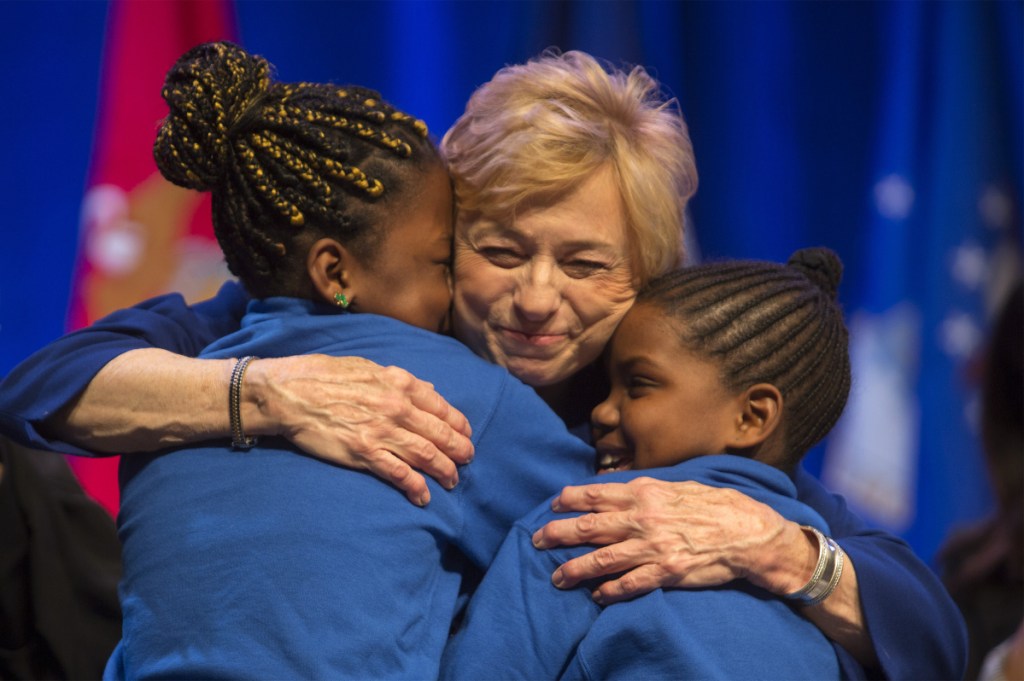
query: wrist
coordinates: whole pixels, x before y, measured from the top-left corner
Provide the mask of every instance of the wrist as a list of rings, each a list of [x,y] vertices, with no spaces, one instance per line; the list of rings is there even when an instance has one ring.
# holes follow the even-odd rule
[[[838,586],[843,573],[845,554],[836,542],[815,528],[811,527],[803,527],[804,531],[809,531],[814,535],[818,548],[818,556],[814,571],[810,579],[800,589],[783,595],[786,599],[794,601],[803,606],[809,606],[818,605],[831,596]]]
[[[267,408],[269,402],[268,395],[273,384],[271,374],[273,370],[274,359],[252,359],[246,369],[240,391],[240,415],[246,436],[273,436],[281,434],[280,423],[270,417]],[[228,383],[236,365],[233,360],[228,367]]]
[[[799,557],[792,562],[791,569],[787,571],[787,590],[780,592],[783,596],[796,592],[804,587],[808,582],[812,580],[818,567],[821,554],[822,546],[813,529],[807,526],[796,525],[795,529],[799,532],[799,539],[795,541],[799,548]]]
[[[785,596],[795,592],[805,586],[812,577],[818,564],[819,552],[818,542],[812,531],[790,521],[786,521],[784,526],[774,541],[767,545],[763,558],[758,567],[751,571],[748,578],[752,583],[765,589],[778,596]]]
[[[247,450],[255,446],[258,442],[258,437],[246,431],[242,416],[242,388],[245,374],[249,366],[257,357],[249,355],[239,358],[233,368],[229,386],[229,418],[231,423],[232,439],[231,446],[237,450]]]

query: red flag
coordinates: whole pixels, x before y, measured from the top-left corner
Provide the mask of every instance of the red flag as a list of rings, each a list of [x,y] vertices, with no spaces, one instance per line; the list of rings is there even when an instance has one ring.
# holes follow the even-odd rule
[[[181,291],[190,302],[211,296],[228,275],[211,226],[208,196],[177,187],[160,177],[151,153],[159,123],[168,113],[160,94],[166,72],[182,54],[197,44],[214,40],[234,40],[235,30],[232,0],[112,0],[109,12],[95,141],[89,181],[83,202],[80,245],[69,313],[69,327],[78,329],[115,310],[169,291]],[[117,457],[96,459],[71,457],[72,465],[87,492],[115,515],[118,507]]]

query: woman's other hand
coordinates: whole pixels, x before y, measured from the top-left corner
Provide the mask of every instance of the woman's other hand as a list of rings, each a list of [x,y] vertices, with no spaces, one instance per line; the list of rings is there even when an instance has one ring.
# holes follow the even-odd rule
[[[558,588],[572,588],[584,580],[613,575],[591,594],[598,603],[608,604],[642,595],[658,588],[697,588],[721,585],[740,578],[779,596],[792,593],[804,586],[813,574],[818,556],[817,538],[767,506],[733,489],[716,488],[693,482],[666,482],[643,477],[624,483],[607,483],[565,488],[552,504],[555,511],[583,511],[587,515],[551,521],[533,535],[534,545],[541,549],[559,545],[599,544],[603,547],[562,564],[551,577]],[[848,556],[836,591],[820,604],[800,608],[802,613],[831,639],[844,647],[867,669],[876,669],[879,661],[865,623],[854,563]]]
[[[242,419],[248,434],[282,435],[304,451],[326,461],[368,471],[402,490],[413,503],[424,506],[431,497],[422,471],[450,490],[458,482],[457,464],[469,463],[473,455],[470,426],[463,414],[451,406],[428,383],[397,367],[383,367],[360,357],[304,356],[254,360],[246,371],[242,393]]]
[[[690,588],[716,586],[742,577],[779,595],[800,589],[814,569],[817,551],[796,524],[788,521],[771,508],[736,491],[690,482],[666,482],[643,477],[624,483],[607,483],[565,488],[552,504],[556,511],[585,511],[587,515],[552,521],[535,533],[533,540],[538,549],[559,545],[597,544],[606,546],[564,563],[552,576],[557,587],[570,588],[587,579],[624,573],[604,583],[592,594],[599,603],[607,604],[631,598],[664,587]]]

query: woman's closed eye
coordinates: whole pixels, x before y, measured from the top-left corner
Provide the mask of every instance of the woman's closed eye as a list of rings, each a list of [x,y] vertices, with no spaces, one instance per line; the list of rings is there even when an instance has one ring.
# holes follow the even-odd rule
[[[510,247],[496,246],[484,246],[477,249],[479,253],[492,263],[500,267],[509,268],[513,268],[523,264],[527,258],[520,252]]]
[[[608,265],[602,261],[580,258],[574,258],[561,264],[561,268],[570,278],[580,279],[588,277],[608,269]]]

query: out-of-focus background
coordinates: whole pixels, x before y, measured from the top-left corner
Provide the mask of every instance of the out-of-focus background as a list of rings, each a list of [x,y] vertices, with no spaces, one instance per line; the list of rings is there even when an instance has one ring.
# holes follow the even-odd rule
[[[153,180],[148,150],[163,110],[159,94],[164,72],[184,49],[203,39],[229,37],[275,64],[278,79],[366,84],[425,121],[439,137],[458,116],[471,92],[503,65],[523,61],[549,47],[584,50],[619,65],[643,64],[678,100],[691,128],[701,187],[690,207],[694,258],[747,257],[783,260],[803,245],[826,245],[839,252],[847,267],[841,295],[853,336],[854,391],[843,422],[806,463],[869,521],[904,536],[928,562],[950,529],[988,513],[993,502],[978,439],[977,361],[994,314],[1014,277],[1020,276],[1024,163],[1024,5],[1017,1],[841,2],[400,1],[318,2],[152,0],[139,2],[10,0],[0,5],[0,61],[6,65],[0,119],[3,136],[0,190],[0,375],[52,338],[111,309],[173,289],[197,300],[213,288],[225,270],[203,224],[204,204]]]

